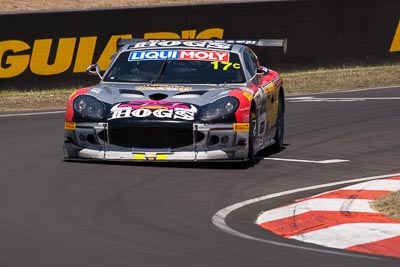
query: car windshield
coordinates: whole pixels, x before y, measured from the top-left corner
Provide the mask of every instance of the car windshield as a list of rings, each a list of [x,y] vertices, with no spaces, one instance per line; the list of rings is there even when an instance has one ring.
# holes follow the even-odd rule
[[[245,82],[241,63],[238,54],[225,51],[191,50],[148,50],[138,51],[128,51],[121,53],[104,77],[104,81],[113,82],[155,83],[172,83],[177,84],[181,83],[192,84],[208,84],[241,83]]]

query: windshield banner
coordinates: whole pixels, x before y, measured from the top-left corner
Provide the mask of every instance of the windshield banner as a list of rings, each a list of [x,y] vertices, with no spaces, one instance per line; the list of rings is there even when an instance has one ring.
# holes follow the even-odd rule
[[[163,60],[167,59],[172,60],[199,60],[210,61],[229,62],[229,54],[228,52],[196,50],[150,50],[146,51],[132,51],[129,56],[128,61],[154,60]]]

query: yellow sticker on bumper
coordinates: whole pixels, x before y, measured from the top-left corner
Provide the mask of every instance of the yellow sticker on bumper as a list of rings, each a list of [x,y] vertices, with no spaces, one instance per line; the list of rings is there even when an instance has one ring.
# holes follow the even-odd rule
[[[133,154],[133,159],[136,160],[145,160],[145,154]]]
[[[249,131],[249,123],[234,123],[233,126],[233,128],[235,132],[244,131]]]
[[[156,160],[167,160],[167,155],[165,154],[157,154],[157,156]]]
[[[76,123],[74,122],[65,121],[65,126],[63,127],[67,130],[75,130],[76,128]]]
[[[158,160],[162,161],[163,160],[167,160],[167,154],[153,154],[149,153],[147,154],[137,153],[139,154],[133,154],[133,159],[136,160]]]

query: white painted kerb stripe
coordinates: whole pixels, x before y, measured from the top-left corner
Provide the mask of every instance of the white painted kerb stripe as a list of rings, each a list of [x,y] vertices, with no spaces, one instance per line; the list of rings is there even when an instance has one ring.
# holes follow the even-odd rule
[[[278,208],[263,212],[256,220],[257,225],[270,221],[282,219],[313,211],[340,211],[344,210],[347,212],[363,212],[376,213],[376,211],[369,207],[371,200],[338,198],[334,199],[314,198],[308,200],[302,201]],[[389,191],[395,191],[400,190],[400,180],[394,180],[386,179],[384,180],[375,180],[348,186],[336,191],[345,190],[366,190]],[[324,193],[319,195],[326,194]]]
[[[342,189],[349,190],[374,190],[391,191],[395,191],[400,190],[400,180],[392,180],[388,179],[390,180],[381,180],[371,181],[363,183],[352,185],[344,188]]]
[[[305,242],[342,249],[363,244],[374,242],[398,236],[400,235],[400,224],[380,223],[348,223],[334,226],[298,235],[292,236],[290,238]]]
[[[334,211],[359,212],[378,213],[370,207],[370,200],[358,199],[341,199],[329,198],[331,199],[315,198],[317,199],[312,199],[282,207],[263,212],[256,220],[256,224],[263,224],[261,223],[287,218],[314,211]]]

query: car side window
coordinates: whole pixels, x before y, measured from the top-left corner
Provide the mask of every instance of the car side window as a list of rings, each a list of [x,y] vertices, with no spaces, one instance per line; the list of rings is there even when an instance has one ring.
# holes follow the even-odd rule
[[[246,67],[246,69],[249,73],[251,76],[255,75],[257,67],[257,62],[255,57],[253,53],[248,49],[246,49],[243,55]]]

